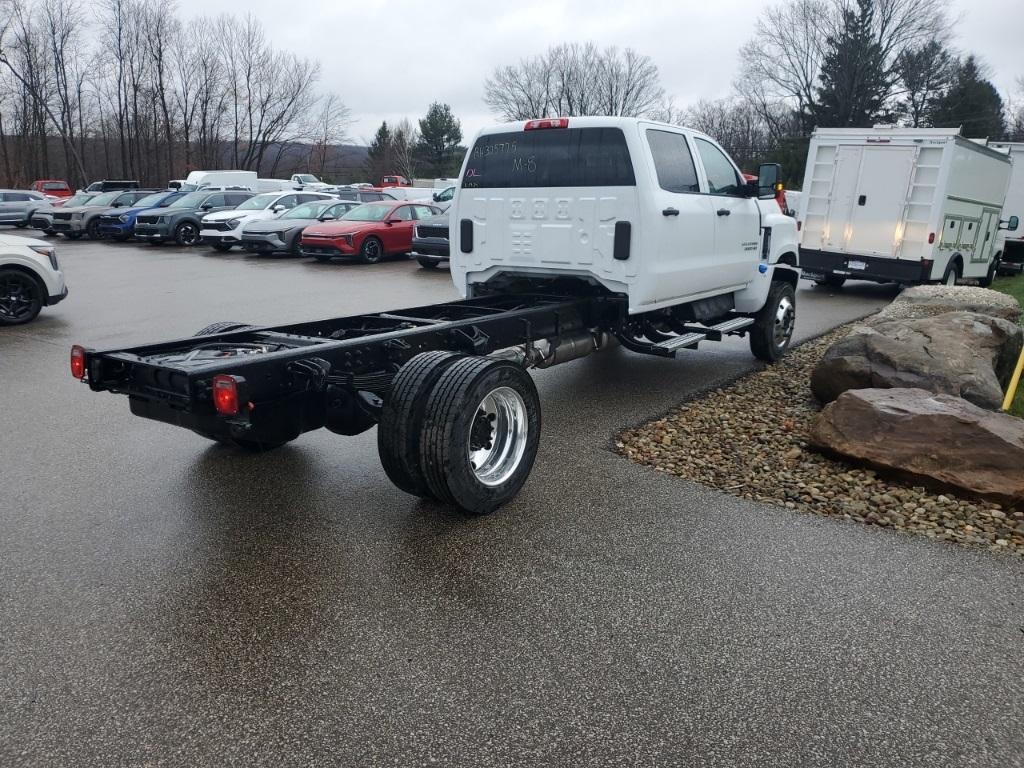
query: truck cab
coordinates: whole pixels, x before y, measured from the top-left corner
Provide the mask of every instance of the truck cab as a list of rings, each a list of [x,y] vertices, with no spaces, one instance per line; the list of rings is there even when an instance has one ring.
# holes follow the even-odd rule
[[[774,200],[778,166],[762,167],[758,182],[747,182],[734,162],[713,139],[697,131],[643,119],[612,117],[573,117],[506,123],[481,130],[464,160],[460,190],[451,209],[451,268],[457,289],[467,298],[517,277],[570,276],[627,297],[631,315],[702,301],[705,313],[756,312],[763,306],[777,267],[785,267],[785,277],[795,283],[798,237],[794,220],[784,215]]]
[[[397,187],[408,187],[412,186],[412,182],[404,176],[398,175],[387,175],[382,178],[380,186],[382,188]]]

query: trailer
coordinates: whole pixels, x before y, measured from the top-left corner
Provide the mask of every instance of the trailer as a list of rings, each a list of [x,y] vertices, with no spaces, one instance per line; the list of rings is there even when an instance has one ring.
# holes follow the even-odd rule
[[[377,425],[378,450],[385,473],[401,490],[481,515],[514,498],[530,473],[540,439],[541,404],[528,371],[574,361],[618,343],[635,353],[673,358],[729,336],[747,336],[754,356],[771,363],[787,351],[796,324],[796,225],[774,202],[779,166],[761,166],[758,182],[745,183],[732,160],[707,136],[673,126],[627,118],[564,118],[499,125],[480,133],[466,159],[452,217],[455,233],[452,249],[454,281],[463,298],[447,303],[270,327],[225,322],[206,327],[192,337],[124,349],[96,350],[78,344],[71,350],[71,373],[95,390],[127,395],[132,414],[186,428],[211,440],[254,451],[270,450],[316,428],[353,436]]]
[[[999,264],[999,272],[1005,274],[1014,274],[1024,272],[1024,232],[1013,226],[1015,218],[1017,222],[1024,216],[1024,142],[994,142],[989,145],[998,150],[1008,154],[1012,162],[1012,169],[1001,217],[1007,224],[1001,227],[995,247]]]
[[[811,139],[797,221],[800,232],[800,264],[803,277],[837,289],[848,279],[915,284],[938,282],[952,285],[962,278],[976,279],[983,285],[990,284],[997,270],[996,239],[1011,169],[1008,156],[979,142],[961,137],[959,129],[921,129],[878,127],[871,129],[816,129]]]

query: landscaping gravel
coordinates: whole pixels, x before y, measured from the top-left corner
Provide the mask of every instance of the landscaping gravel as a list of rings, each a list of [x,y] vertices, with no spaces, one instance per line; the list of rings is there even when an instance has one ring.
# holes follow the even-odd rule
[[[807,446],[808,429],[821,408],[809,391],[810,372],[832,342],[849,333],[849,325],[795,349],[780,362],[683,405],[663,417],[620,433],[615,448],[628,458],[659,470],[749,499],[776,504],[793,509],[911,532],[932,538],[1024,555],[1024,511],[904,484],[878,475],[875,471],[825,457]]]

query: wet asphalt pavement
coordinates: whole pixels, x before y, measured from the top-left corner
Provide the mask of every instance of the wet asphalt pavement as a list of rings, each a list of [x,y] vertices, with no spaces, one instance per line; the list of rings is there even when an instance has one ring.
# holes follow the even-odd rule
[[[743,501],[632,464],[609,451],[615,432],[754,367],[744,342],[715,345],[675,362],[613,350],[536,375],[545,419],[541,450],[530,480],[516,501],[488,518],[469,518],[404,495],[388,483],[378,463],[375,430],[353,438],[314,432],[277,451],[256,457],[212,444],[187,431],[130,416],[124,397],[94,393],[68,376],[67,351],[73,341],[103,348],[186,335],[218,319],[272,324],[454,299],[447,271],[430,273],[407,261],[368,266],[265,259],[175,248],[59,242],[72,295],[28,326],[0,331],[0,766],[523,766],[527,765],[876,766],[1008,766],[1024,764],[1024,566],[1017,560]],[[804,338],[880,307],[894,295],[889,288],[853,284],[837,296],[801,289],[797,332]]]

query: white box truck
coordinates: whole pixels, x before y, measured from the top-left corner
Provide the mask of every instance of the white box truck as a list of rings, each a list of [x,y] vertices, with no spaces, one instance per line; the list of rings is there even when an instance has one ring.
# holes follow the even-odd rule
[[[1008,154],[1012,162],[1012,172],[1003,208],[1002,218],[1006,224],[1000,228],[995,247],[1000,263],[999,272],[1007,274],[1024,272],[1024,231],[1012,226],[1014,216],[1018,222],[1024,215],[1024,142],[993,143],[989,145]]]
[[[961,278],[973,278],[988,286],[996,273],[996,241],[1011,168],[1008,155],[961,136],[959,129],[923,129],[876,127],[872,129],[816,129],[811,139],[797,221],[800,232],[800,264],[804,278],[836,288],[849,279],[915,284],[937,282],[953,285]]]

